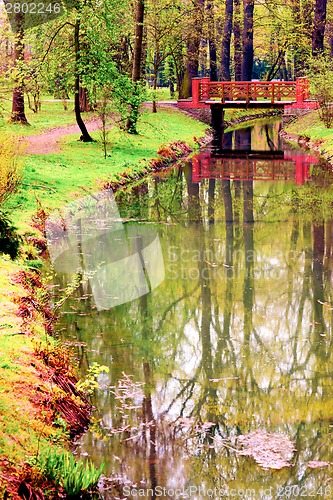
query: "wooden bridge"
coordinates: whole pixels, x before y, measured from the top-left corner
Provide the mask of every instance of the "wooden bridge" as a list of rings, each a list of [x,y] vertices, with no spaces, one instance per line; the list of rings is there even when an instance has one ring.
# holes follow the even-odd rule
[[[308,78],[297,78],[296,81],[246,81],[242,82],[236,81],[214,82],[208,77],[192,79],[192,99],[178,100],[178,107],[185,109],[196,108],[211,108],[212,111],[222,110],[226,108],[284,108],[285,110],[302,109],[317,109],[317,103],[310,99],[309,82]]]

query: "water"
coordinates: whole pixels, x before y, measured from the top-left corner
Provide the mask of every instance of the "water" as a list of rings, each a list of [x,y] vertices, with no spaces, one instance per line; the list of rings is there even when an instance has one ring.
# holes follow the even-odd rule
[[[93,401],[97,409],[91,429],[76,444],[76,454],[90,457],[98,465],[105,460],[105,475],[114,479],[105,482],[104,499],[144,496],[148,498],[218,498],[229,495],[239,498],[332,498],[332,466],[312,468],[316,461],[333,462],[332,363],[333,200],[332,175],[328,167],[317,157],[285,145],[278,136],[279,122],[273,121],[224,136],[222,152],[218,145],[208,148],[182,166],[153,176],[131,189],[119,192],[109,205],[98,212],[98,222],[80,216],[80,234],[70,252],[61,256],[59,271],[55,277],[55,289],[64,289],[71,280],[74,246],[87,279],[65,304],[58,325],[58,335],[71,346],[83,375],[95,362],[110,368],[99,376],[100,389],[94,391]],[[256,459],[237,453],[242,447],[240,436],[260,430]],[[272,451],[267,450],[274,433],[279,435]]]

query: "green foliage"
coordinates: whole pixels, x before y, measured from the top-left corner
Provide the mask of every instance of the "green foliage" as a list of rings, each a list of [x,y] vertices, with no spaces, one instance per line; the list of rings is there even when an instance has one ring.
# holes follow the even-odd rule
[[[41,473],[48,479],[54,482],[56,486],[62,486],[68,498],[77,498],[81,493],[88,492],[92,492],[96,487],[104,467],[104,462],[97,470],[91,460],[84,462],[82,460],[78,461],[74,459],[73,455],[65,450],[57,451],[56,452],[52,449],[48,449],[40,454],[37,458],[37,465]]]
[[[83,85],[88,89],[90,100],[94,106],[98,108],[102,111],[102,115],[113,112],[113,118],[117,121],[121,128],[133,134],[137,134],[137,123],[140,113],[140,105],[146,98],[146,91],[142,82],[133,82],[131,78],[125,73],[121,73],[110,58],[106,47],[101,44],[94,51],[92,47],[86,54],[81,56],[79,69],[82,79]],[[106,157],[105,148],[104,147],[104,153]]]
[[[313,96],[319,105],[319,115],[320,119],[327,128],[331,128],[333,123],[333,64],[331,58],[324,56],[319,56],[311,61],[310,68],[310,73],[311,91]]]
[[[95,361],[89,368],[88,372],[85,379],[78,382],[77,385],[78,389],[83,391],[87,394],[93,394],[94,390],[99,388],[98,378],[101,372],[109,373],[109,369],[108,366],[100,365]]]
[[[112,97],[115,104],[120,115],[121,127],[125,129],[125,127],[130,134],[137,134],[137,124],[140,113],[140,105],[145,98],[146,92],[144,87],[141,82],[133,82],[127,75],[119,75],[118,79],[114,83]]]

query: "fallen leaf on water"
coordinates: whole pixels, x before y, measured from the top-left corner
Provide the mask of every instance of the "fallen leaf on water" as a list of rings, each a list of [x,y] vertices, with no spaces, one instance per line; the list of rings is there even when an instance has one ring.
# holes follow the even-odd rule
[[[316,468],[324,467],[332,465],[332,463],[323,461],[309,461],[307,464],[308,467],[313,469]]]
[[[270,434],[262,430],[258,430],[251,433],[239,436],[237,441],[245,448],[238,451],[238,454],[246,456],[251,456],[257,463],[257,464],[266,469],[280,469],[284,467],[290,467],[293,454],[296,451],[293,443],[287,436],[279,434]]]

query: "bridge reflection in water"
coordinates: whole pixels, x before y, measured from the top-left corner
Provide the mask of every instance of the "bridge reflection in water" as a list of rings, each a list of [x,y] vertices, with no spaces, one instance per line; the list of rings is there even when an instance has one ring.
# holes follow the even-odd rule
[[[192,159],[192,182],[198,183],[203,179],[216,179],[240,181],[253,180],[267,180],[292,181],[299,185],[303,184],[309,177],[311,166],[319,163],[319,157],[300,151],[284,145],[282,150],[282,140],[276,146],[269,135],[269,129],[266,130],[266,149],[251,149],[251,128],[246,128],[232,132],[224,133],[220,141],[214,143],[213,147],[204,149]]]

